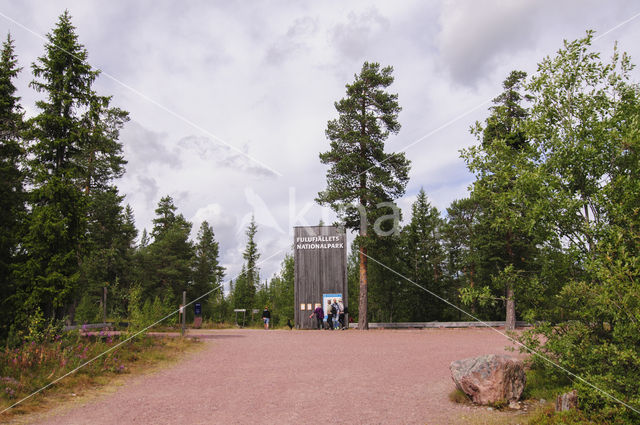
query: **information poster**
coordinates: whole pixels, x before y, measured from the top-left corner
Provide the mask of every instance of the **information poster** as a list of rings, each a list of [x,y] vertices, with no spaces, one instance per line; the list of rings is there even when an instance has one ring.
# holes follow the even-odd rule
[[[330,305],[335,301],[339,305],[343,304],[343,297],[341,293],[334,293],[330,294],[323,294],[323,301],[322,305],[324,313],[324,320],[326,323],[330,309]]]

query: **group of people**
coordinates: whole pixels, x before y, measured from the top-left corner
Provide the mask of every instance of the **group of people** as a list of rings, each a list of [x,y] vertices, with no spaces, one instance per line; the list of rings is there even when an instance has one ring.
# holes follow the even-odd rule
[[[327,300],[327,311],[326,324],[325,321],[325,311],[319,303],[309,318],[315,317],[317,326],[317,329],[325,329],[332,330],[347,329],[348,327],[346,320],[348,309],[340,299]],[[271,314],[266,305],[262,313],[262,318],[265,330],[269,330],[270,324]],[[291,329],[293,326],[288,318],[287,325]]]
[[[316,321],[317,329],[329,329],[330,330],[347,329],[346,316],[348,314],[348,310],[341,300],[334,299],[327,301],[327,309],[326,328],[325,327],[325,318],[324,309],[319,304],[314,311],[309,317],[310,318],[315,317]]]

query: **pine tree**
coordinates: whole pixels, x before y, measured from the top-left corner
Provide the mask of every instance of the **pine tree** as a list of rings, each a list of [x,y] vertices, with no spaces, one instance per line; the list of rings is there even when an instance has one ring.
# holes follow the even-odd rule
[[[19,103],[20,99],[16,94],[16,88],[13,82],[20,70],[14,50],[13,40],[9,33],[0,53],[0,230],[0,287],[0,340],[7,335],[8,329],[13,320],[12,315],[17,301],[13,296],[16,290],[14,279],[13,270],[16,264],[16,257],[19,241],[20,225],[24,209],[24,194],[23,183],[24,177],[19,165],[24,158],[24,151],[20,134],[23,128],[23,112]]]
[[[330,142],[330,150],[320,154],[321,163],[330,165],[327,175],[327,189],[319,193],[316,201],[323,205],[328,205],[337,212],[347,228],[359,231],[359,235],[362,240],[359,244],[360,254],[359,329],[368,329],[367,306],[367,251],[368,225],[367,218],[361,216],[357,203],[366,211],[377,207],[380,202],[388,202],[403,195],[408,180],[409,162],[402,153],[384,153],[384,143],[391,133],[397,134],[400,128],[397,115],[401,109],[397,101],[397,95],[388,93],[384,90],[393,83],[392,67],[380,68],[379,64],[365,62],[359,75],[355,76],[355,82],[346,85],[346,97],[335,103],[339,117],[328,122],[326,135]]]

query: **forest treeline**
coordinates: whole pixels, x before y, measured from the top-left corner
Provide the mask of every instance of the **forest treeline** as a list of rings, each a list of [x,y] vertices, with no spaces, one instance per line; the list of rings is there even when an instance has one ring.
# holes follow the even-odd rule
[[[532,77],[518,70],[508,75],[485,120],[470,129],[478,142],[460,153],[475,178],[466,198],[456,200],[439,212],[421,189],[403,223],[385,236],[359,231],[348,257],[349,311],[357,321],[364,252],[367,259],[368,319],[373,321],[492,320],[525,320],[537,325],[520,339],[574,376],[533,355],[533,362],[555,378],[580,389],[582,407],[603,417],[632,423],[636,414],[626,405],[640,407],[640,284],[640,175],[640,90],[631,77],[633,66],[628,57],[617,50],[607,61],[591,49],[592,32],[584,38],[566,43],[555,55],[543,59]],[[185,290],[189,301],[208,293],[202,300],[205,320],[233,322],[233,308],[260,309],[269,305],[276,327],[293,318],[293,257],[287,254],[277,275],[262,281],[254,220],[247,228],[242,270],[238,276],[226,276],[213,228],[205,221],[191,240],[192,226],[168,195],[158,202],[152,229],[137,233],[133,211],[115,185],[126,164],[118,134],[129,118],[127,112],[114,106],[112,97],[96,93],[94,83],[101,73],[87,63],[88,56],[66,11],[48,36],[43,55],[31,65],[31,88],[41,95],[32,117],[26,117],[14,83],[21,67],[10,35],[3,44],[0,63],[0,228],[0,338],[8,344],[18,344],[32,315],[78,323],[101,321],[104,287],[108,292],[107,315],[110,320],[124,319],[147,324],[178,308]],[[380,119],[387,129],[376,128],[370,152],[381,151],[383,139],[399,130],[397,95],[386,95],[383,89],[392,84],[391,69],[367,63],[343,100],[335,104],[342,118],[328,123],[327,134],[334,150],[320,155],[323,163],[337,165],[329,190],[320,193],[319,202],[330,204],[340,199],[339,172],[345,172],[345,181],[354,181],[342,165],[339,149],[354,140],[350,110],[372,80],[381,86],[371,102],[383,100]],[[379,184],[395,196],[374,193],[383,201],[404,193],[410,163],[402,157],[396,160],[394,175]],[[377,156],[381,168],[395,156]],[[227,293],[221,287],[224,277],[231,277]],[[363,121],[378,122],[364,111]],[[358,230],[357,217],[347,217]],[[362,149],[367,140],[356,139]],[[366,201],[368,191],[357,194]]]
[[[95,92],[94,83],[101,73],[87,64],[88,52],[79,41],[69,13],[65,12],[48,35],[43,54],[31,66],[33,78],[29,86],[40,94],[33,117],[26,117],[15,84],[18,73],[24,72],[15,53],[13,40],[9,34],[2,46],[0,65],[0,191],[0,228],[0,339],[9,345],[20,344],[33,318],[72,323],[103,322],[105,287],[107,292],[106,315],[109,320],[149,324],[176,310],[186,290],[189,301],[208,293],[202,300],[205,318],[230,321],[232,307],[252,308],[259,284],[258,250],[254,240],[256,229],[253,221],[247,230],[246,264],[239,276],[232,281],[232,294],[225,296],[222,287],[225,270],[219,264],[220,248],[212,228],[206,221],[202,223],[194,240],[190,239],[192,224],[180,213],[169,195],[158,202],[151,230],[137,234],[132,207],[126,205],[114,182],[124,174],[126,162],[118,133],[129,119],[127,112],[112,105],[113,98]],[[292,276],[273,278],[269,288],[279,288],[287,278],[292,298]]]

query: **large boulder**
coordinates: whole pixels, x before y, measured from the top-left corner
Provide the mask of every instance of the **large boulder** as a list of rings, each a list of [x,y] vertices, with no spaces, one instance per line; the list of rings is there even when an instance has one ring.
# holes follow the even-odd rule
[[[526,378],[522,361],[511,356],[490,354],[483,356],[454,361],[450,366],[452,378],[458,389],[468,395],[474,403],[482,405],[514,401],[519,399],[524,389]]]

